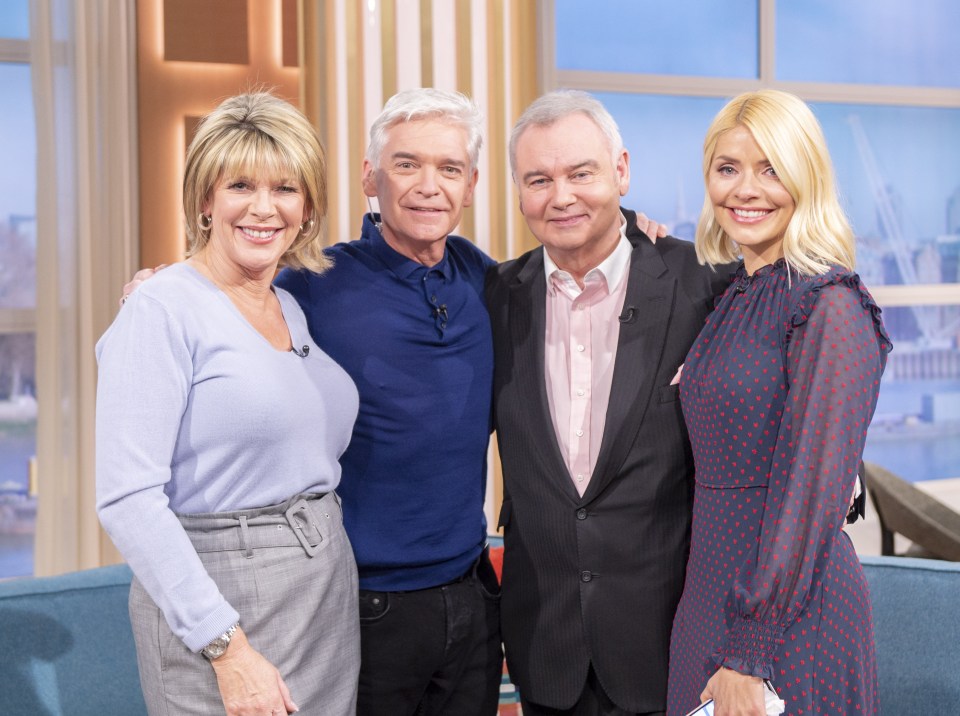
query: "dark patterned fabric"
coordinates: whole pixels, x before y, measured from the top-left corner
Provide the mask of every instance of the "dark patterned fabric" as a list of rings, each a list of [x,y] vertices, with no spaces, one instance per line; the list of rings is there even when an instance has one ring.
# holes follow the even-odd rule
[[[881,323],[878,309],[856,274],[836,268],[819,277],[800,277],[781,260],[748,276],[742,266],[686,358],[681,381],[681,401],[695,457],[696,483],[691,549],[684,591],[675,620],[671,641],[668,714],[684,715],[698,703],[700,693],[719,666],[770,679],[786,703],[789,716],[813,714],[878,714],[877,679],[869,595],[857,555],[843,527],[890,343]]]

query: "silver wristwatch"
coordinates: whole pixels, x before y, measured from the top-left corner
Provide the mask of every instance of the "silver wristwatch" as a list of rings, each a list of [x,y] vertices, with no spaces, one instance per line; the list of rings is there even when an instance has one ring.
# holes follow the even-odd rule
[[[222,656],[225,652],[229,644],[239,625],[235,624],[225,632],[213,640],[205,647],[201,650],[201,654],[208,659],[212,661]]]

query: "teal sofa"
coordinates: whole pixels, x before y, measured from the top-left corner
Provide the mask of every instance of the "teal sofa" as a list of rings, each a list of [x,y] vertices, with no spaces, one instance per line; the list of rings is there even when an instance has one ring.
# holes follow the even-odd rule
[[[146,713],[140,689],[133,640],[126,606],[131,574],[126,566],[111,566],[54,577],[0,582],[0,713],[15,716],[138,716]],[[871,590],[879,667],[882,714],[890,716],[921,714],[960,714],[960,563],[896,557],[863,557],[862,561]]]
[[[12,716],[137,716],[147,714],[140,687],[135,649],[127,608],[131,572],[127,566],[111,566],[46,578],[29,578],[0,582],[0,713]]]
[[[928,559],[895,557],[862,557],[861,561],[870,587],[879,673],[881,713],[890,716],[960,714],[960,563]]]

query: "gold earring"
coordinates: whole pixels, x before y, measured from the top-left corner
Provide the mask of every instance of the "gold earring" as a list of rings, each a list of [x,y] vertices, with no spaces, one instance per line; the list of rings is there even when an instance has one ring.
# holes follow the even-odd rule
[[[314,225],[315,221],[313,217],[308,220],[300,225],[300,233],[305,234],[312,230]]]
[[[207,231],[212,227],[212,217],[201,212],[198,216],[197,223],[202,232]]]

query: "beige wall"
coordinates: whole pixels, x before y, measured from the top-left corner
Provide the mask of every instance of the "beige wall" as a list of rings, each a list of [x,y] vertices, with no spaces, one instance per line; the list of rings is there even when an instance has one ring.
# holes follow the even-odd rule
[[[226,97],[260,86],[271,88],[279,95],[299,104],[300,74],[297,64],[297,0],[137,0],[138,109],[139,141],[140,262],[143,267],[181,260],[185,248],[180,189],[187,136],[197,117],[204,115]]]

